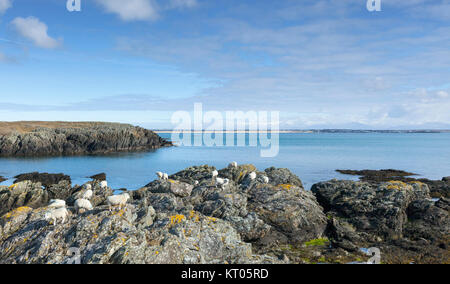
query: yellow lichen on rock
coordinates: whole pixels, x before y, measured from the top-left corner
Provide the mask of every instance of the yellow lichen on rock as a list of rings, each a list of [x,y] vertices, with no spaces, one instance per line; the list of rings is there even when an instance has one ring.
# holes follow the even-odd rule
[[[184,215],[175,215],[170,217],[170,226],[175,225],[180,223],[186,219]]]
[[[288,191],[292,189],[293,185],[289,184],[281,184],[277,186],[285,190],[289,190]]]
[[[20,207],[13,210],[7,213],[2,217],[8,219],[24,214],[26,214],[32,211],[33,209],[29,207],[23,206],[25,207]]]

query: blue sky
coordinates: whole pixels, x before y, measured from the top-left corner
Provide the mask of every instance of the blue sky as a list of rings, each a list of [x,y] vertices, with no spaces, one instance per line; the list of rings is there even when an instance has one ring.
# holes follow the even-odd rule
[[[69,13],[66,8],[66,0],[0,0],[0,120],[43,120],[114,121],[140,124],[154,128],[171,128],[171,113],[181,110],[192,110],[196,102],[203,102],[205,110],[221,111],[280,110],[281,128],[450,128],[450,0],[381,0],[382,12],[368,12],[365,0],[142,0],[81,0],[82,11]]]

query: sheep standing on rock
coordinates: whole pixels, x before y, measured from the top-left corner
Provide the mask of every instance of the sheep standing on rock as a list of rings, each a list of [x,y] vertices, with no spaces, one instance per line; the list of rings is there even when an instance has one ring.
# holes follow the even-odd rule
[[[90,200],[91,199],[93,195],[93,191],[89,189],[89,190],[86,191],[81,198],[84,199]]]
[[[68,215],[68,211],[65,207],[61,207],[63,208],[54,209],[47,212],[44,217],[47,220],[53,220],[53,223],[55,226],[58,219],[62,219],[62,224],[64,224],[66,219]]]
[[[51,201],[50,199],[50,204],[47,206],[50,208],[58,209],[59,208],[65,208],[66,206],[66,202],[63,200],[56,199],[52,199]]]
[[[265,184],[268,184],[270,180],[269,179],[267,176],[263,176],[263,180]]]
[[[100,183],[100,187],[104,189],[105,187],[106,189],[108,185],[107,181],[101,181]]]
[[[76,199],[74,206],[78,213],[80,213],[80,210],[88,210],[88,211],[93,209],[93,207],[90,201],[86,199],[78,199],[77,201]]]
[[[231,162],[228,167],[231,168],[237,168],[238,167],[238,163],[236,162]]]
[[[163,174],[163,179],[166,180],[170,179],[169,178],[168,174],[166,173]]]
[[[111,211],[113,206],[117,206],[121,207],[126,205],[127,201],[130,199],[130,195],[127,193],[123,193],[123,194],[111,196],[107,197],[107,202],[109,206],[109,210]]]
[[[224,179],[225,178],[221,178],[217,177],[216,180],[216,186],[220,186],[222,188],[227,185],[229,184],[230,180],[226,178]]]
[[[156,176],[157,176],[159,180],[163,180],[164,178],[164,174],[161,172],[156,172]]]
[[[256,179],[257,175],[255,172],[253,172],[249,174],[250,181],[251,179],[252,181]]]

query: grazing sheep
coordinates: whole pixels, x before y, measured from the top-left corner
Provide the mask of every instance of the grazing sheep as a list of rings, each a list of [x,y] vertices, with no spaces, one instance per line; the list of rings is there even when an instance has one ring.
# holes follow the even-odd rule
[[[89,190],[86,191],[81,198],[83,199],[87,199],[87,200],[91,199],[93,195],[93,191],[89,189]]]
[[[66,206],[66,202],[63,200],[56,199],[52,199],[51,201],[50,199],[50,204],[47,206],[50,208],[58,209],[59,208],[65,208]]]
[[[168,174],[166,173],[163,174],[163,179],[166,180],[170,179],[169,178]]]
[[[89,210],[88,211],[93,209],[93,207],[90,201],[86,199],[78,199],[77,201],[76,199],[74,206],[77,212],[78,212],[79,214],[81,209],[85,210]]]
[[[62,224],[65,223],[66,217],[68,216],[68,212],[66,208],[64,207],[62,208],[54,209],[47,212],[46,212],[44,216],[45,220],[53,220],[53,223],[55,226],[58,219],[62,219]]]
[[[230,163],[228,167],[231,168],[237,168],[238,167],[238,163],[237,162],[234,162]]]
[[[161,172],[156,172],[156,174],[159,180],[163,180],[164,178],[164,174]]]
[[[268,184],[270,180],[269,179],[267,176],[263,176],[263,180],[265,184]]]
[[[101,189],[102,188],[106,188],[108,185],[107,181],[101,181],[100,184]]]
[[[113,206],[118,206],[122,207],[122,206],[126,205],[127,201],[130,199],[130,195],[127,193],[123,193],[123,194],[111,196],[107,197],[107,202],[109,206],[109,210],[111,211]]]
[[[255,172],[253,172],[249,174],[250,181],[251,179],[252,181],[256,179],[257,175]]]

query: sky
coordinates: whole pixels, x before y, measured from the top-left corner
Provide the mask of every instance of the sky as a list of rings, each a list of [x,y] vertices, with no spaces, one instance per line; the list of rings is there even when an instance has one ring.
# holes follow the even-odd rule
[[[105,121],[132,123],[160,129],[172,128],[171,117],[175,111],[193,111],[195,103],[202,103],[204,111],[279,111],[281,129],[339,128],[372,129],[413,129],[450,128],[450,0],[381,0],[381,11],[368,11],[366,0],[130,0],[80,0],[81,11],[68,12],[65,0],[0,0],[0,121],[32,120]]]

